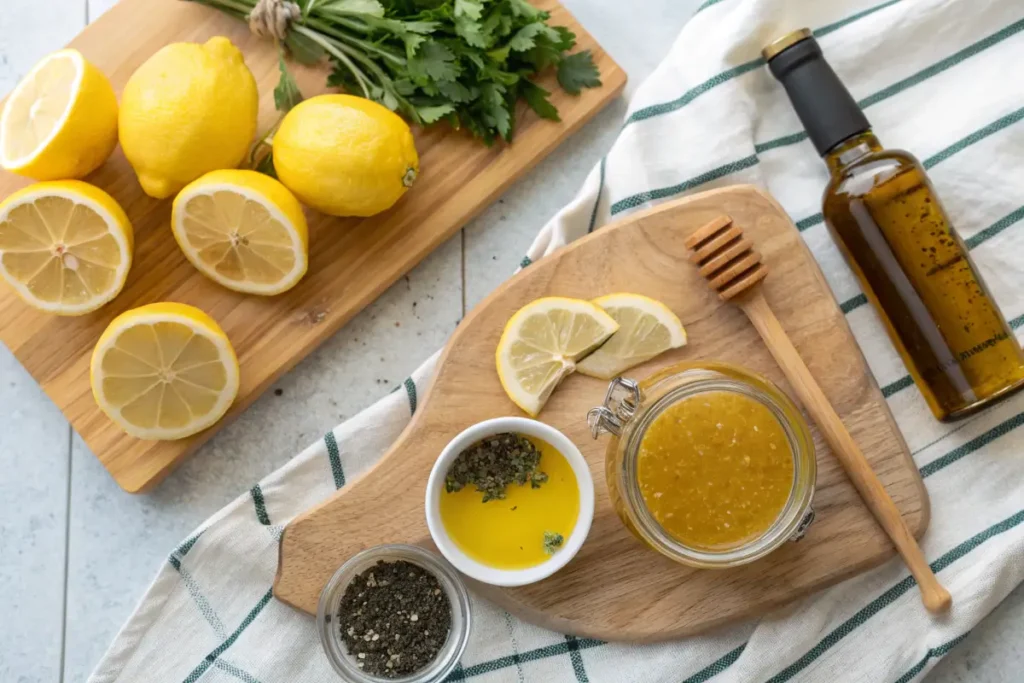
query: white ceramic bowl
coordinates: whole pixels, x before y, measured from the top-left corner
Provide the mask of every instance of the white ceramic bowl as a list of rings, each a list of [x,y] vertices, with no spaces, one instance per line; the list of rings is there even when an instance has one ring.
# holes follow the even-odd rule
[[[566,565],[581,548],[589,532],[594,514],[594,486],[588,465],[577,447],[560,431],[539,421],[518,417],[502,417],[480,422],[464,430],[447,445],[435,463],[429,477],[426,492],[426,519],[432,539],[444,557],[458,570],[473,579],[496,586],[521,586],[547,578]],[[516,433],[541,439],[557,449],[568,461],[576,477],[579,493],[579,512],[575,527],[561,548],[544,563],[524,569],[498,569],[481,563],[467,556],[450,538],[440,518],[440,496],[444,493],[446,475],[455,458],[469,446],[489,436],[508,432]]]

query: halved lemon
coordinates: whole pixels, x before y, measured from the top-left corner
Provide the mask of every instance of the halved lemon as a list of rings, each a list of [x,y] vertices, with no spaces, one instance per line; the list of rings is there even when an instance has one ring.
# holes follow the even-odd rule
[[[110,155],[117,143],[118,106],[114,90],[105,76],[75,49],[64,49],[46,57],[21,80],[7,99],[0,115],[0,163],[6,170],[39,180],[81,178],[99,167]]]
[[[203,311],[188,305],[177,303],[155,303],[127,311],[113,320],[97,342],[91,360],[90,377],[94,398],[101,409],[126,432],[141,439],[167,440],[184,438],[211,426],[223,416],[236,397],[239,385],[239,366],[232,345],[219,325]]]
[[[576,369],[583,374],[602,379],[610,379],[670,349],[681,347],[687,343],[686,332],[678,317],[663,303],[638,294],[618,293],[600,297],[592,302],[607,312],[619,325],[619,329],[603,345],[577,364]]]
[[[503,387],[511,400],[530,415],[537,416],[559,382],[576,368],[576,361],[609,338],[619,327],[612,317],[595,304],[584,300],[559,297],[548,297],[535,300],[515,313],[506,325],[496,351],[496,362],[498,374]]]
[[[0,274],[27,303],[42,310],[62,315],[80,315],[95,310],[115,297],[123,287],[132,261],[133,233],[128,217],[112,197],[98,188],[82,181],[44,181],[15,192],[0,204]]]
[[[208,173],[185,187],[173,201],[172,226],[175,238],[188,260],[207,277],[232,290],[251,294],[274,295],[290,289],[304,276],[308,263],[308,235],[307,226],[300,203],[285,186],[271,177],[250,170],[221,170]]]

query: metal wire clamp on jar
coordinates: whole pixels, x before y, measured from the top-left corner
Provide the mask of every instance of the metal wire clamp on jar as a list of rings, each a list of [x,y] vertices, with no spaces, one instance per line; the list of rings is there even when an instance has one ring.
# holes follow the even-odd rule
[[[611,381],[603,405],[588,412],[588,422],[595,440],[605,431],[613,436],[606,453],[606,479],[613,506],[627,528],[649,547],[682,564],[702,568],[727,568],[749,563],[763,557],[786,542],[800,540],[815,518],[811,504],[816,481],[816,462],[813,441],[806,421],[791,400],[770,381],[745,369],[727,364],[701,361],[678,364],[665,369],[639,383],[620,377]],[[793,480],[788,499],[772,524],[759,535],[732,547],[719,550],[687,546],[669,534],[653,516],[642,497],[637,474],[637,465],[641,441],[655,419],[669,407],[685,399],[708,392],[727,392],[740,394],[758,401],[768,409],[782,427],[793,458]]]

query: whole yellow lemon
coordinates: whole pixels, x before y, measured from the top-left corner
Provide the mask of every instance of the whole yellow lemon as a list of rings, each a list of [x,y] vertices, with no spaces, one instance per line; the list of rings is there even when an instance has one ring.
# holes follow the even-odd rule
[[[397,115],[378,103],[356,96],[333,94],[314,97],[299,104],[285,116],[273,140],[273,161],[278,177],[302,202],[324,213],[337,216],[371,216],[390,208],[411,186],[419,171],[419,161],[410,127]]]
[[[189,183],[209,171],[237,167],[245,156],[256,131],[258,106],[258,95],[255,80],[238,49],[226,38],[218,36],[201,45],[194,43],[172,43],[159,50],[133,73],[123,91],[119,119],[119,137],[124,153],[135,170],[143,190],[152,197],[164,198],[176,193]]]

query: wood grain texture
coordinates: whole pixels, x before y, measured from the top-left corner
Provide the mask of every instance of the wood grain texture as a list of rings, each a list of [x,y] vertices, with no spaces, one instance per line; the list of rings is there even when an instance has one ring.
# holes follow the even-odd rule
[[[813,375],[867,457],[913,533],[920,536],[930,520],[927,494],[901,435],[834,298],[798,232],[776,202],[755,187],[739,186],[708,192],[665,204],[594,233],[531,265],[489,297],[462,322],[443,353],[433,381],[408,428],[378,464],[327,501],[294,520],[284,531],[274,592],[278,598],[306,612],[314,612],[321,587],[342,562],[360,550],[384,542],[410,542],[431,546],[423,512],[426,481],[434,460],[450,438],[469,425],[487,418],[520,413],[501,390],[494,368],[494,350],[506,320],[525,303],[547,294],[588,298],[619,291],[638,292],[664,301],[680,318],[688,330],[689,346],[668,353],[628,373],[638,379],[676,362],[704,358],[736,363],[762,373],[794,395],[778,366],[741,309],[721,302],[689,260],[685,237],[723,212],[733,217],[760,250],[771,273],[763,283],[764,294]],[[586,422],[586,410],[601,403],[608,383],[574,374],[557,389],[540,418],[563,431],[587,457],[596,483],[596,514],[588,541],[569,565],[550,579],[525,587],[504,590],[474,583],[473,588],[526,620],[563,632],[611,640],[650,641],[674,638],[761,613],[883,562],[894,549],[863,503],[813,423],[819,476],[814,502],[818,517],[802,542],[788,544],[761,561],[731,570],[698,570],[681,566],[647,549],[626,530],[610,506],[604,475],[605,443],[592,440]]]
[[[97,408],[89,390],[88,364],[93,345],[112,318],[127,309],[156,301],[177,301],[199,306],[217,320],[232,341],[241,363],[241,388],[227,419],[239,413],[270,385],[480,211],[622,91],[626,76],[562,6],[551,0],[536,3],[552,11],[552,24],[567,26],[577,34],[579,49],[591,49],[605,85],[573,97],[562,92],[551,74],[540,81],[550,91],[563,121],[542,121],[521,106],[515,143],[487,148],[465,134],[441,127],[414,131],[422,169],[415,187],[391,210],[368,220],[336,219],[309,212],[310,264],[308,276],[293,290],[273,298],[246,296],[223,289],[197,272],[181,254],[170,233],[170,202],[147,198],[120,150],[86,180],[110,192],[127,211],[135,230],[135,260],[123,293],[100,311],[74,319],[46,315],[26,306],[8,286],[0,287],[0,338],[46,391],[122,488],[133,493],[150,489],[226,422],[187,439],[173,442],[145,442],[125,435]],[[273,44],[251,35],[245,23],[200,5],[179,0],[123,0],[70,42],[109,77],[118,94],[133,71],[163,45],[180,41],[204,41],[214,35],[226,35],[242,50],[260,90],[260,131],[275,121],[272,92],[278,76],[277,54]],[[325,69],[294,68],[304,95],[310,96],[324,90]],[[28,184],[27,180],[7,174],[0,175],[0,198]]]

